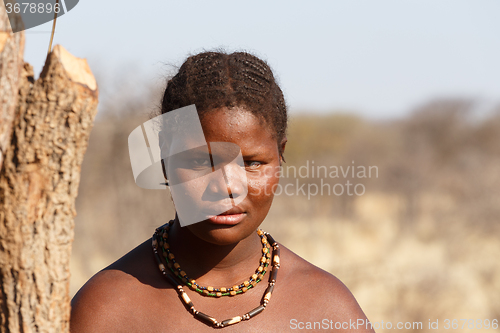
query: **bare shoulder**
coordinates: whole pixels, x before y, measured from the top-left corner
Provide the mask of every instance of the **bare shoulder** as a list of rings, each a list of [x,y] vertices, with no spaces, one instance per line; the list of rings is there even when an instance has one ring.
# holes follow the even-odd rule
[[[356,299],[347,287],[335,276],[310,263],[297,255],[282,245],[280,245],[282,261],[280,273],[284,273],[283,280],[286,289],[294,290],[291,297],[296,304],[302,304],[294,314],[295,318],[290,318],[290,327],[293,328],[293,323],[299,326],[294,328],[301,328],[299,323],[316,322],[320,322],[326,329],[326,323],[333,325],[338,322],[341,323],[366,323],[367,319]],[[348,332],[350,331],[357,332],[373,332],[373,329],[365,329],[365,325],[357,327],[353,330],[353,326],[348,327],[346,325],[338,331]]]
[[[127,312],[127,304],[122,302],[119,295],[127,291],[127,284],[134,285],[119,271],[107,270],[103,270],[92,277],[79,291],[72,300],[71,305],[71,333],[96,331],[99,332],[111,331],[121,322],[120,317]]]
[[[155,280],[151,278],[151,274],[144,271],[144,267],[154,266],[144,262],[145,242],[111,265],[94,275],[78,292],[71,301],[72,306],[70,327],[72,333],[85,332],[99,332],[122,331],[129,331],[137,324],[137,320],[131,322],[130,318],[141,318],[139,312],[147,311],[152,305],[148,302],[148,293],[153,298]],[[138,255],[142,257],[142,261],[137,260]],[[139,269],[143,262],[143,270]]]

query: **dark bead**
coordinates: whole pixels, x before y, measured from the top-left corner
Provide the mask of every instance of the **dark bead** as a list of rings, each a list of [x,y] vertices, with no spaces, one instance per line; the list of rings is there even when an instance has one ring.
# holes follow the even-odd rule
[[[157,262],[158,266],[161,262],[161,261],[158,255],[157,254],[156,252],[155,258]]]
[[[173,277],[169,274],[167,274],[165,275],[167,279],[174,287],[178,287],[180,284],[176,281],[174,277]]]
[[[276,282],[276,281],[278,270],[279,269],[275,268],[273,270],[272,268],[270,279],[269,281],[272,282]]]
[[[248,312],[249,317],[251,318],[256,315],[262,312],[265,308],[265,307],[261,305],[256,308]]]
[[[264,294],[272,293],[274,288],[274,285],[269,285]]]
[[[266,233],[266,235],[270,244],[273,245],[276,243],[276,242],[272,236],[268,233]]]
[[[217,321],[216,319],[209,316],[208,315],[201,312],[197,312],[196,314],[195,312],[195,316],[201,320],[207,323],[212,324],[212,325],[217,323]]]

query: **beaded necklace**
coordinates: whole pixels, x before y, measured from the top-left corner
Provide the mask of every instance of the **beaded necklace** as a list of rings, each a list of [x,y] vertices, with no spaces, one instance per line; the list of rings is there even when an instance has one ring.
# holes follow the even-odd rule
[[[173,220],[161,228],[162,234],[159,244],[164,258],[170,271],[183,283],[202,295],[216,297],[229,296],[233,296],[244,293],[253,287],[262,280],[270,263],[271,256],[269,243],[266,236],[262,231],[259,235],[262,243],[262,250],[263,254],[259,261],[260,263],[254,274],[247,280],[231,287],[227,287],[215,288],[211,286],[201,286],[193,279],[189,278],[187,274],[181,269],[180,264],[176,260],[174,254],[171,252],[170,247],[167,241],[170,229],[173,224]]]
[[[229,326],[254,317],[265,309],[270,300],[276,282],[277,274],[280,264],[280,251],[279,246],[270,234],[259,229],[257,231],[263,244],[263,248],[269,249],[269,242],[273,249],[272,268],[268,286],[264,293],[261,303],[259,306],[242,315],[227,319],[219,322],[214,318],[202,312],[196,310],[192,302],[183,289],[181,284],[170,274],[167,271],[158,252],[160,247],[165,250],[165,243],[169,249],[168,244],[163,241],[168,237],[168,230],[166,230],[167,236],[164,237],[166,227],[171,227],[173,221],[168,222],[170,223],[156,229],[152,239],[152,248],[160,270],[167,280],[176,290],[179,296],[188,310],[192,313],[194,317],[210,326],[221,328]],[[179,274],[181,281],[187,281],[187,275],[182,275],[178,269],[181,268],[171,264],[176,269]],[[263,257],[266,261],[267,265],[269,265],[271,256],[268,250]],[[247,288],[244,292],[256,284],[257,279],[262,279],[263,275],[261,272],[262,276],[252,281],[254,284],[250,284],[242,288]],[[234,286],[232,291],[231,296],[236,295],[238,290],[234,290],[234,288],[240,286]],[[167,258],[163,253],[164,258]]]

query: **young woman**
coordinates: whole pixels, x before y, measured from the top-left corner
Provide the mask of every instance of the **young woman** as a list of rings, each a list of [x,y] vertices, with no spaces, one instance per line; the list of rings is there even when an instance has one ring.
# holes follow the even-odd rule
[[[199,196],[200,206],[194,205],[191,210],[201,209],[202,205],[221,207],[230,202],[229,208],[216,215],[207,215],[206,220],[182,226],[178,212],[170,223],[162,218],[158,222],[164,225],[155,231],[154,236],[90,279],[75,296],[72,302],[71,329],[72,333],[85,332],[202,332],[220,328],[228,332],[288,331],[297,329],[372,332],[365,316],[351,293],[338,279],[294,254],[271,236],[258,229],[268,213],[279,178],[278,170],[283,162],[286,140],[287,113],[283,95],[268,65],[263,61],[247,53],[232,53],[206,52],[188,58],[175,76],[167,84],[162,103],[162,115],[195,104],[205,139],[210,150],[210,143],[227,143],[240,148],[243,164],[240,169],[245,177],[245,182],[226,171],[224,178],[216,178],[204,183],[203,195]],[[215,169],[214,162],[216,158],[213,145],[209,160],[201,158],[190,159],[191,170]],[[183,170],[166,160],[163,165],[164,175],[171,187],[174,178],[182,179]],[[174,195],[174,206],[179,205]],[[209,200],[202,196],[208,193]]]

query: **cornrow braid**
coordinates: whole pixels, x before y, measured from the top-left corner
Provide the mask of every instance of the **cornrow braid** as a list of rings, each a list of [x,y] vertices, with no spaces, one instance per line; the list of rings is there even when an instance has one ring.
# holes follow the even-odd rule
[[[183,63],[178,72],[167,84],[162,101],[161,110],[162,114],[188,105],[195,104],[201,119],[206,112],[223,107],[229,107],[244,106],[257,117],[265,121],[272,131],[278,143],[280,154],[282,153],[280,144],[286,135],[287,123],[288,118],[286,105],[282,91],[278,85],[268,64],[255,56],[245,52],[237,52],[229,54],[221,52],[205,52],[190,57]]]

